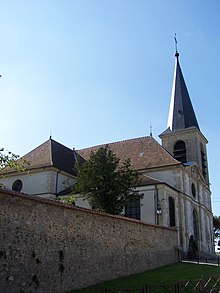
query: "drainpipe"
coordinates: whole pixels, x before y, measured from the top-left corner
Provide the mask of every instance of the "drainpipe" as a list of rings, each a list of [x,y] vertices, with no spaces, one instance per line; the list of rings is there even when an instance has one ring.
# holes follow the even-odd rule
[[[162,210],[161,203],[164,199],[163,197],[160,201],[159,198],[159,197],[157,185],[155,185],[155,210],[156,224],[158,225],[160,224],[159,220],[162,213]]]
[[[158,206],[159,202],[158,201],[158,189],[156,184],[155,186],[155,222],[158,226],[159,225],[159,221]]]
[[[61,171],[62,170],[59,170],[56,175],[56,180],[55,193],[57,197],[58,183],[58,176]]]
[[[75,148],[73,148],[73,155],[75,162],[74,163],[74,168],[76,163],[77,165],[78,163],[78,159],[77,154],[75,150]],[[79,172],[79,170],[76,170],[76,175],[77,177],[77,172]]]

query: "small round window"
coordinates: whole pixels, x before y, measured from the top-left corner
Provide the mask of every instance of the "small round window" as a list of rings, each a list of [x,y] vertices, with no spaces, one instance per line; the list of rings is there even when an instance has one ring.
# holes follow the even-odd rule
[[[194,183],[193,182],[191,186],[191,191],[194,198],[196,195],[196,188]]]
[[[20,192],[23,186],[23,184],[21,180],[17,180],[13,183],[12,187],[12,190],[18,192]]]

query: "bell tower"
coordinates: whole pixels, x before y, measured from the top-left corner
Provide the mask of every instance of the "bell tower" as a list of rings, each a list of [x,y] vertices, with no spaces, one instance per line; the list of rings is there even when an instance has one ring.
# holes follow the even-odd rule
[[[176,58],[173,83],[170,106],[167,129],[159,136],[162,141],[162,146],[172,155],[178,160],[183,163],[188,164],[192,162],[196,162],[201,172],[205,182],[208,184],[209,182],[208,173],[208,169],[206,145],[208,142],[207,140],[200,130],[197,120],[190,98],[184,78],[182,72],[179,61],[179,54],[176,49],[175,59]]]

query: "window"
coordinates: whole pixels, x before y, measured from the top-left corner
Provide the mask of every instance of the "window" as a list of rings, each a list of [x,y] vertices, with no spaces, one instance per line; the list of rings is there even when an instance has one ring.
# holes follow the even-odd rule
[[[175,143],[173,151],[174,157],[176,159],[183,163],[187,162],[186,161],[186,149],[185,142],[181,140],[180,140]]]
[[[175,225],[175,202],[173,197],[169,197],[169,213],[170,227],[176,226]]]
[[[126,204],[125,209],[125,216],[131,218],[139,219],[140,221],[140,199],[136,199],[136,200],[130,202]]]
[[[191,191],[194,198],[196,195],[196,188],[194,183],[192,183],[191,186]]]
[[[12,186],[12,190],[18,192],[20,192],[23,186],[23,184],[21,180],[18,180],[14,181],[14,182]]]

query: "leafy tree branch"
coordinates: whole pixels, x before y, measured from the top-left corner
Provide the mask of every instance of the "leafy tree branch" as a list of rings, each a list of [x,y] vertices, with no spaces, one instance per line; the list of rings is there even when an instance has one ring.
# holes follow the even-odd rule
[[[0,151],[0,178],[2,178],[4,177],[4,173],[10,170],[11,171],[23,172],[27,172],[27,166],[30,165],[30,162],[25,160],[21,158],[19,160],[19,156],[9,151],[5,150],[3,149],[5,148],[1,148]],[[3,187],[2,183],[1,185],[0,183],[0,187]]]
[[[82,165],[77,165],[78,173],[77,182],[74,188],[74,192],[80,194],[85,199],[87,199],[91,206],[95,209],[114,214],[121,214],[126,204],[128,202],[144,197],[136,189],[136,188],[140,182],[139,177],[137,172],[131,169],[130,160],[126,160],[122,163],[116,156],[107,144],[105,147],[101,147],[95,152],[91,152],[89,160]]]

